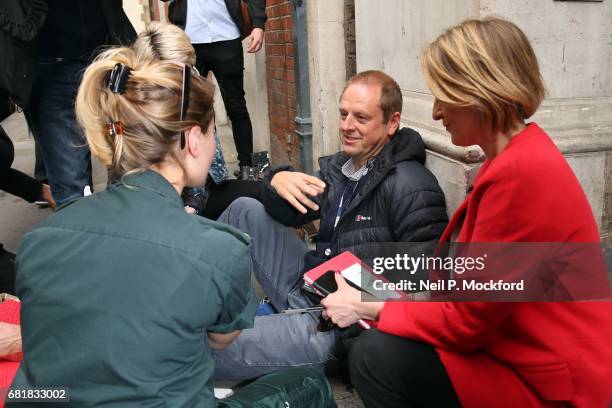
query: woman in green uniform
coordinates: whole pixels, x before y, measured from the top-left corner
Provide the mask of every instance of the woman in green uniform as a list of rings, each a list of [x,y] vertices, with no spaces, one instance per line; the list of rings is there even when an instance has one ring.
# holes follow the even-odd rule
[[[34,387],[67,387],[72,406],[251,406],[264,400],[297,406],[334,406],[330,388],[322,373],[298,369],[253,383],[229,399],[214,402],[211,378],[214,367],[211,350],[225,348],[246,328],[251,327],[258,301],[252,291],[248,237],[230,227],[185,213],[180,195],[184,187],[203,185],[214,154],[213,86],[182,62],[151,60],[128,48],[115,48],[102,53],[86,70],[76,101],[77,117],[93,154],[115,174],[123,174],[121,180],[104,191],[67,205],[24,237],[17,259],[17,293],[22,301],[22,325],[24,360],[12,386],[13,392]],[[275,387],[259,386],[271,382]]]

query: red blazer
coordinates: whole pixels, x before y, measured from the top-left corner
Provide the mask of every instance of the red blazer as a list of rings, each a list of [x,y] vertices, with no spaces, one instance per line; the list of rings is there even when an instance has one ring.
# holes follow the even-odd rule
[[[612,402],[612,303],[480,303],[388,302],[381,311],[378,330],[428,343],[435,347],[464,407],[531,407],[565,405],[584,407],[608,407]],[[464,242],[599,242],[596,224],[586,197],[570,167],[549,137],[535,124],[530,124],[524,131],[512,138],[505,150],[495,158],[484,163],[475,182],[473,191],[455,213],[441,240],[448,241],[452,230],[464,220],[457,241]]]

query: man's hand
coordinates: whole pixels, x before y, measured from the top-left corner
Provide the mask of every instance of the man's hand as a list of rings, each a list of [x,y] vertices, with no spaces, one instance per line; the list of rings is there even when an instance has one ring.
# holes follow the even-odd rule
[[[325,187],[325,183],[316,177],[301,172],[281,171],[274,175],[271,181],[271,185],[276,191],[278,195],[287,201],[301,213],[303,214],[307,213],[307,207],[315,211],[319,209],[318,205],[307,196],[314,197],[324,192]]]
[[[361,302],[362,292],[350,286],[340,273],[334,274],[338,290],[324,298],[321,303],[325,308],[323,316],[331,319],[333,323],[342,328],[350,326],[361,319],[376,320],[380,311],[384,305],[384,302]]]
[[[264,30],[256,27],[252,31],[249,37],[249,40],[247,48],[247,53],[255,53],[259,51],[262,47],[264,40]]]

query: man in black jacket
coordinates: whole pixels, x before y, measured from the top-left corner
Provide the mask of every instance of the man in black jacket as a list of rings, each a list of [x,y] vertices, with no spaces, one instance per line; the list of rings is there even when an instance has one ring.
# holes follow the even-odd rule
[[[264,181],[263,204],[251,199],[242,198],[232,203],[219,219],[244,231],[252,237],[251,246],[254,273],[277,311],[312,306],[302,287],[304,272],[345,251],[350,251],[368,263],[384,242],[434,242],[438,240],[448,221],[443,194],[434,176],[424,167],[425,149],[420,134],[408,128],[399,129],[402,101],[401,90],[394,80],[380,71],[367,71],[354,76],[347,84],[340,99],[340,137],[344,151],[319,160],[320,170],[318,178],[283,167],[272,170]],[[243,331],[235,343],[226,350],[216,353],[216,379],[241,379],[252,378],[285,366],[323,366],[334,358],[333,351],[339,330],[317,331],[318,315],[307,314],[274,314],[256,317],[254,328]],[[322,222],[315,250],[310,251],[287,226],[301,225],[319,217]]]

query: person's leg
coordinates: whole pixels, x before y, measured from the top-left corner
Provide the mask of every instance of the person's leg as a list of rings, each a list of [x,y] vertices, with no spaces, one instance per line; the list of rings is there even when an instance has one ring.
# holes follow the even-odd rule
[[[46,167],[44,162],[42,153],[38,142],[35,141],[34,145],[35,149],[34,178],[38,181],[45,184],[49,184]],[[29,110],[24,110],[24,114],[27,124],[29,133],[33,138],[33,124],[29,122],[32,120]]]
[[[39,144],[35,142],[35,157],[34,174],[34,178],[42,183],[48,184],[48,179],[46,167],[44,162],[42,153],[40,150]]]
[[[254,273],[259,283],[271,300],[272,305],[278,310],[288,309],[291,297],[292,307],[305,307],[310,305],[306,298],[301,296],[300,289],[303,282],[302,277],[304,256],[308,250],[306,246],[291,229],[278,223],[269,216],[260,202],[251,198],[243,197],[235,200],[221,215],[217,221],[233,226],[251,236],[251,254]]]
[[[210,44],[192,44],[193,47],[196,54],[196,59],[195,66],[199,73],[203,77],[207,77],[210,70],[210,67],[208,63],[209,58],[208,56]]]
[[[252,125],[247,108],[243,83],[244,75],[244,60],[241,40],[237,40],[224,41],[210,44],[210,52],[208,53],[209,65],[219,85],[225,108],[232,125],[233,136],[240,166],[252,166],[253,134]]]
[[[246,104],[243,87],[243,75],[219,75],[217,79],[223,96],[225,108],[232,123],[232,128],[233,136],[238,156],[239,166],[252,166],[253,140],[253,134],[252,125]]]
[[[2,89],[0,89],[0,121],[2,121],[8,117],[11,113],[11,107],[9,101],[9,96],[7,92]]]
[[[330,383],[320,371],[306,368],[293,368],[280,371],[263,377],[239,390],[233,395],[225,399],[217,401],[217,407],[224,408],[244,408],[256,406],[278,406],[296,408],[308,408],[312,407],[323,408],[331,408],[336,407]]]
[[[221,214],[232,202],[241,197],[249,197],[261,201],[261,183],[256,181],[244,180],[229,180],[219,185],[212,183],[208,183],[209,193],[207,202],[202,215],[207,218],[217,220]]]
[[[373,329],[363,332],[351,349],[349,359],[350,376],[353,384],[367,408],[374,407],[388,408],[399,407],[460,407],[460,402],[446,371],[437,353],[431,346],[424,343],[388,334]]]
[[[287,367],[309,367],[316,368],[321,370],[335,359],[333,352],[339,333],[336,329],[320,333],[317,329],[320,313],[290,314],[277,313],[263,316],[256,316],[253,329],[244,329],[233,343],[223,350],[213,352],[215,360],[215,369],[213,379],[218,380],[241,380],[252,379]]]
[[[11,168],[14,158],[14,146],[11,140],[4,130],[0,124],[0,176],[4,174]]]
[[[0,189],[24,199],[29,202],[33,202],[41,197],[41,191],[42,187],[41,183],[27,175],[17,170],[11,168],[14,158],[14,145],[0,124]]]
[[[235,380],[250,379],[287,367],[297,366],[322,367],[334,358],[332,352],[338,336],[338,330],[323,332],[317,331],[320,313],[304,314],[282,314],[278,313],[264,316],[256,316],[253,329],[243,330],[236,340],[225,350],[214,352],[215,360],[215,379]],[[266,212],[262,204],[255,199],[243,197],[235,200],[219,218],[219,221],[233,226],[251,236],[251,252],[255,276],[277,310],[312,306],[301,290],[303,262],[307,247],[290,228],[283,226],[272,219]]]
[[[44,161],[53,196],[58,206],[83,195],[84,187],[92,184],[91,179],[92,175],[90,153],[85,140],[76,122],[74,111],[74,103],[80,80],[85,64],[77,61],[44,62],[37,63],[36,78],[30,102],[26,110],[32,130]]]

